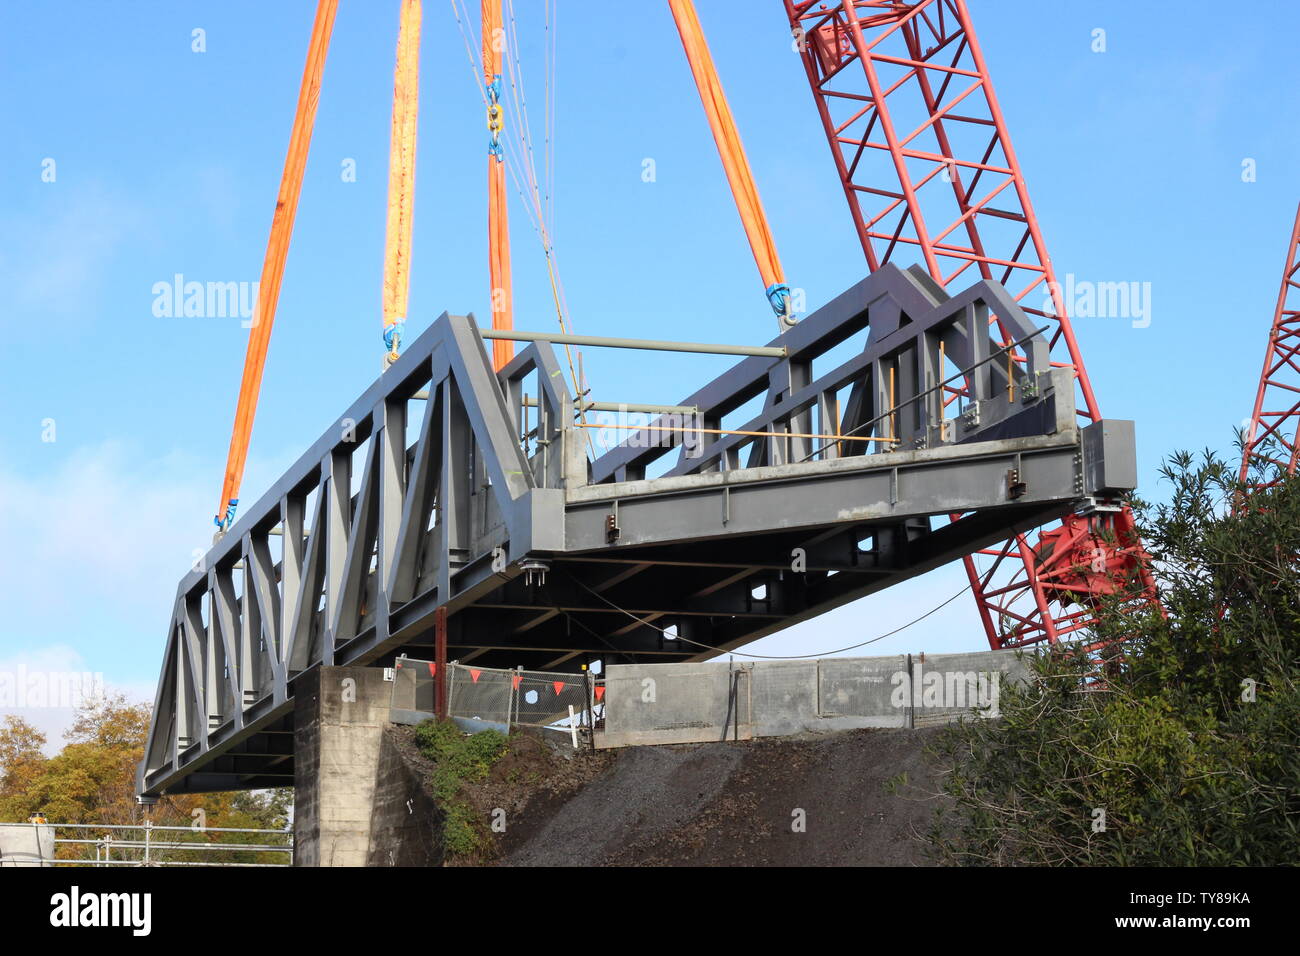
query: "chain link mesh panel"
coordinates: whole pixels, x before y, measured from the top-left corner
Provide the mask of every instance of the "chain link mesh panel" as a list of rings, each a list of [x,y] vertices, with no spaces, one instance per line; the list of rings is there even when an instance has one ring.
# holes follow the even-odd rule
[[[467,718],[510,726],[513,697],[510,671],[472,667],[467,665],[449,664],[448,669],[448,716]]]
[[[518,726],[544,727],[568,723],[570,706],[580,725],[587,726],[588,695],[596,699],[591,678],[583,673],[506,670],[451,663],[447,665],[448,716],[466,718],[513,727]],[[433,713],[436,707],[436,670],[433,662],[400,657],[396,662],[392,706],[396,710]]]
[[[545,726],[568,720],[570,705],[580,720],[587,707],[586,682],[581,674],[544,672],[514,671],[516,707],[514,723],[526,726]]]

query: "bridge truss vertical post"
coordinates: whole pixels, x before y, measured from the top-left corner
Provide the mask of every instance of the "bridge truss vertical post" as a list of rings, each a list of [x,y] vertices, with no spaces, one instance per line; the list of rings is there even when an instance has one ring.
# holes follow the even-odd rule
[[[921,260],[933,279],[944,287],[969,270],[1005,285],[1026,312],[1047,321],[1056,366],[1071,369],[1080,395],[1079,415],[1087,423],[1101,418],[1048,252],[964,0],[784,0],[787,16],[809,80],[860,243],[872,270],[911,253]],[[1054,643],[1091,625],[1096,597],[1115,592],[1117,578],[1137,578],[1143,600],[1154,600],[1154,587],[1129,509],[1111,504],[1089,515],[1068,516],[1060,527],[1043,532],[1036,544],[1023,535],[965,558],[965,566],[991,648]],[[969,390],[957,387],[944,397],[949,404]]]

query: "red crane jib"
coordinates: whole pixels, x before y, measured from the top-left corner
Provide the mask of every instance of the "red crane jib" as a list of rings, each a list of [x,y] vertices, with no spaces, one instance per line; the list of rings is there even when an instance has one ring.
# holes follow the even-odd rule
[[[948,286],[964,274],[1002,283],[1029,314],[1047,324],[1056,365],[1072,369],[1080,395],[1079,414],[1088,422],[1102,418],[1067,314],[1067,308],[964,0],[837,0],[783,0],[856,230],[869,267],[920,262],[939,285]],[[1132,583],[1145,600],[1158,606],[1154,584],[1128,508],[1119,502],[1103,502],[1089,514],[1071,516],[1033,541],[1025,534],[967,557],[964,563],[991,648],[1055,642],[1092,627],[1099,603]],[[990,335],[1010,343],[994,319]]]

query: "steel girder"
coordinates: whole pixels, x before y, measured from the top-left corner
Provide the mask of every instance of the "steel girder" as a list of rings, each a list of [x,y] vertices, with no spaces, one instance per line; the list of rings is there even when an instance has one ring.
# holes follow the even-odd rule
[[[634,427],[618,446],[589,462],[585,413],[575,407],[549,344],[533,343],[496,374],[472,317],[442,315],[212,548],[178,586],[139,787],[142,794],[271,786],[292,780],[293,688],[302,673],[329,664],[389,664],[398,653],[429,654],[435,610],[447,607],[450,657],[492,665],[555,668],[576,658],[673,661],[711,657],[1081,508],[1095,495],[1114,495],[1135,484],[1131,423],[1110,421],[1079,427],[1069,371],[1050,367],[1047,341],[1000,284],[984,281],[951,298],[921,271],[884,266],[770,344],[781,354],[748,357],[680,403],[699,412],[686,424],[666,417]],[[988,335],[993,312],[1016,340],[1015,359]],[[954,375],[967,384],[969,400],[946,406],[944,382]]]

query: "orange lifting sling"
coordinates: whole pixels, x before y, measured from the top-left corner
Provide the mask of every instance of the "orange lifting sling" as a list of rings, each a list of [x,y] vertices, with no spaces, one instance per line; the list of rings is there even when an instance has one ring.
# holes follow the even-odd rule
[[[337,0],[319,0],[311,37],[293,125],[262,270],[257,303],[249,339],[221,497],[214,522],[221,531],[228,529],[234,518],[277,304],[319,100],[322,76],[337,8]]]
[[[741,140],[705,39],[692,0],[668,0],[678,30],[711,128],[725,172],[770,303],[780,319],[782,331],[791,324],[790,291],[786,284],[774,241]]]
[[[387,348],[385,367],[397,358],[409,302],[409,280],[412,239],[418,111],[419,51],[422,13],[421,0],[401,0],[395,72],[390,149],[388,197],[382,303],[384,341]]]

